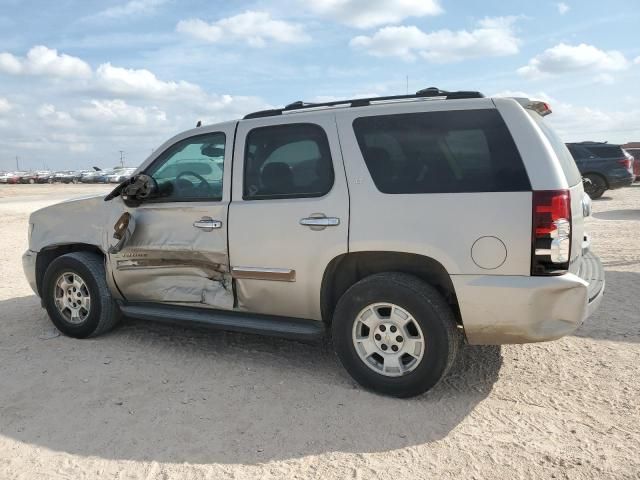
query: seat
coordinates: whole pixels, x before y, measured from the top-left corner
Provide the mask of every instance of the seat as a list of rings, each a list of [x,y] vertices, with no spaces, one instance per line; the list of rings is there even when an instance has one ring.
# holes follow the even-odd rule
[[[294,188],[293,173],[289,165],[283,162],[274,162],[268,164],[263,167],[261,175],[261,180],[262,188],[259,194],[266,195],[272,195],[293,193]]]

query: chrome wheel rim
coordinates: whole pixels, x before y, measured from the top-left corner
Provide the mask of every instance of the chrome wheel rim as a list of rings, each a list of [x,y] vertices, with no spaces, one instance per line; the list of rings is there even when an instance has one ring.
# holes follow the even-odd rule
[[[377,373],[390,377],[398,377],[408,374],[417,368],[423,359],[425,348],[425,339],[419,324],[408,311],[392,303],[376,303],[368,306],[359,312],[354,322],[352,336],[353,344],[358,355],[366,366]]]
[[[91,300],[89,291],[85,282],[77,273],[71,272],[65,272],[58,277],[54,291],[54,302],[59,312],[67,322],[77,325],[83,323],[89,315],[91,306]]]

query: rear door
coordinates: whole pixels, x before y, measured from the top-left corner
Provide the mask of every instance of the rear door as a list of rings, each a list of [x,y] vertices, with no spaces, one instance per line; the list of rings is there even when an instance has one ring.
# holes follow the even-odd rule
[[[230,257],[239,308],[253,312],[321,320],[320,301],[321,284],[326,266],[334,258],[348,251],[349,198],[334,116],[329,112],[310,115],[298,114],[243,121],[238,126],[234,158],[233,195],[229,215],[229,235]]]

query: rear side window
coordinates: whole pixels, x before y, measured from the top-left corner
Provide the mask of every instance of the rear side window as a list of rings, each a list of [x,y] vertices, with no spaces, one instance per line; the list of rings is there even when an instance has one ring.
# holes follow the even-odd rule
[[[391,194],[477,192],[530,191],[531,187],[526,171],[515,144],[497,110],[468,110],[463,111],[428,112],[356,118],[353,125],[359,146],[375,185],[381,192]]]
[[[532,118],[533,118],[549,141],[559,161],[566,178],[569,186],[573,186],[581,182],[581,175],[575,162],[574,157],[565,144],[558,135],[544,120],[538,113],[528,110],[527,111]],[[575,158],[580,158],[579,156]]]
[[[329,192],[333,184],[334,174],[328,139],[324,131],[320,126],[312,124],[287,124],[275,126],[257,128],[248,133],[245,151],[244,188],[243,199],[248,200],[287,198],[301,198],[322,196]]]

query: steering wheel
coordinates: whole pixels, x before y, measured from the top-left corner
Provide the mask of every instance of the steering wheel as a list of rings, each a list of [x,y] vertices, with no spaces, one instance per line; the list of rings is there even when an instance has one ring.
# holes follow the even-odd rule
[[[179,180],[186,176],[191,176],[199,180],[200,184],[196,187],[202,190],[209,191],[211,190],[211,186],[205,178],[198,174],[194,172],[190,171],[185,171],[178,174],[176,178],[175,185],[178,190],[185,190],[180,184]],[[191,185],[193,188],[193,183],[189,182]]]

